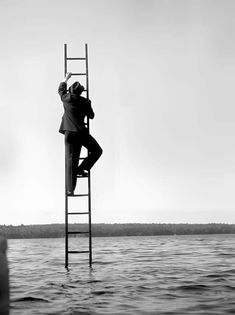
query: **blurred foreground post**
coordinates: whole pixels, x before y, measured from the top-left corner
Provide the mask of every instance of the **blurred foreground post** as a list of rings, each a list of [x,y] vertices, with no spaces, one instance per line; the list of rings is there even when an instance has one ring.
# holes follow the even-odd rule
[[[8,315],[9,313],[9,274],[8,269],[6,252],[7,248],[7,243],[6,239],[0,236],[0,315]]]

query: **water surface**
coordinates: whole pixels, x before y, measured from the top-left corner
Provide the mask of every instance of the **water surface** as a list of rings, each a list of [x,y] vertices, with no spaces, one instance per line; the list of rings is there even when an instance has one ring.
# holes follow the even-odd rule
[[[234,249],[235,235],[199,235],[195,236],[165,236],[93,238],[93,269],[88,268],[88,254],[70,255],[71,263],[69,271],[64,268],[64,239],[57,239],[8,240],[8,261],[9,259],[11,290],[11,315],[42,315],[52,314],[56,315],[119,314],[235,314],[235,254]],[[82,250],[87,249],[87,238],[73,239],[70,245],[72,249]]]

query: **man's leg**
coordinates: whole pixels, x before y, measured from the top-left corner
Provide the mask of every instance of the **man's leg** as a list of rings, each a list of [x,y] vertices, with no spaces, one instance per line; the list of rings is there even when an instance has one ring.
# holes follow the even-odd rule
[[[65,139],[64,137],[65,143],[65,167],[66,185],[66,189],[68,193],[73,193],[72,174],[72,162],[73,150],[73,146],[71,142],[71,136],[70,132],[66,131],[65,132]]]
[[[74,136],[72,132],[66,131],[65,132],[65,163],[66,183],[66,187],[67,191],[69,194],[73,194],[75,186],[74,185],[74,172],[75,174],[74,165]],[[75,184],[76,186],[76,181]]]
[[[82,137],[82,144],[89,152],[88,157],[85,158],[78,168],[78,174],[83,172],[85,170],[89,171],[92,167],[100,157],[102,155],[103,151],[99,144],[98,143],[92,136],[87,133],[85,133]]]
[[[81,142],[81,138],[79,134],[76,134],[74,141],[73,161],[72,173],[73,175],[73,185],[74,191],[76,186],[77,180],[77,172],[79,161],[82,146]]]

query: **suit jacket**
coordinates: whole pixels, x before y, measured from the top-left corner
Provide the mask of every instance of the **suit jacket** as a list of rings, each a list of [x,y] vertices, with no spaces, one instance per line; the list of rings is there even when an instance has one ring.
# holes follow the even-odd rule
[[[67,85],[65,82],[61,82],[58,89],[59,94],[63,103],[64,111],[61,124],[59,130],[59,132],[64,134],[66,130],[67,131],[79,132],[81,130],[85,128],[84,120],[86,116],[90,119],[94,119],[94,114],[93,110],[91,106],[91,102],[90,100],[79,95],[72,94],[67,91]]]

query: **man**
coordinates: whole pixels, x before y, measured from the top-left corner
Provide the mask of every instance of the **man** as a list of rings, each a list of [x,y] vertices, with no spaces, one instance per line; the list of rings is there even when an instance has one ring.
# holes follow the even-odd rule
[[[58,90],[60,96],[63,103],[64,111],[60,127],[59,132],[65,135],[65,145],[66,167],[66,187],[68,195],[73,195],[76,185],[77,179],[77,175],[82,177],[88,175],[88,172],[102,154],[102,149],[94,138],[89,134],[84,122],[85,117],[92,119],[94,118],[94,114],[90,100],[81,96],[81,94],[84,90],[84,87],[78,82],[74,82],[70,87],[67,93],[67,82],[71,76],[71,73],[67,73],[64,79],[60,84]],[[87,149],[89,153],[79,166],[78,166],[81,149],[82,145]]]

